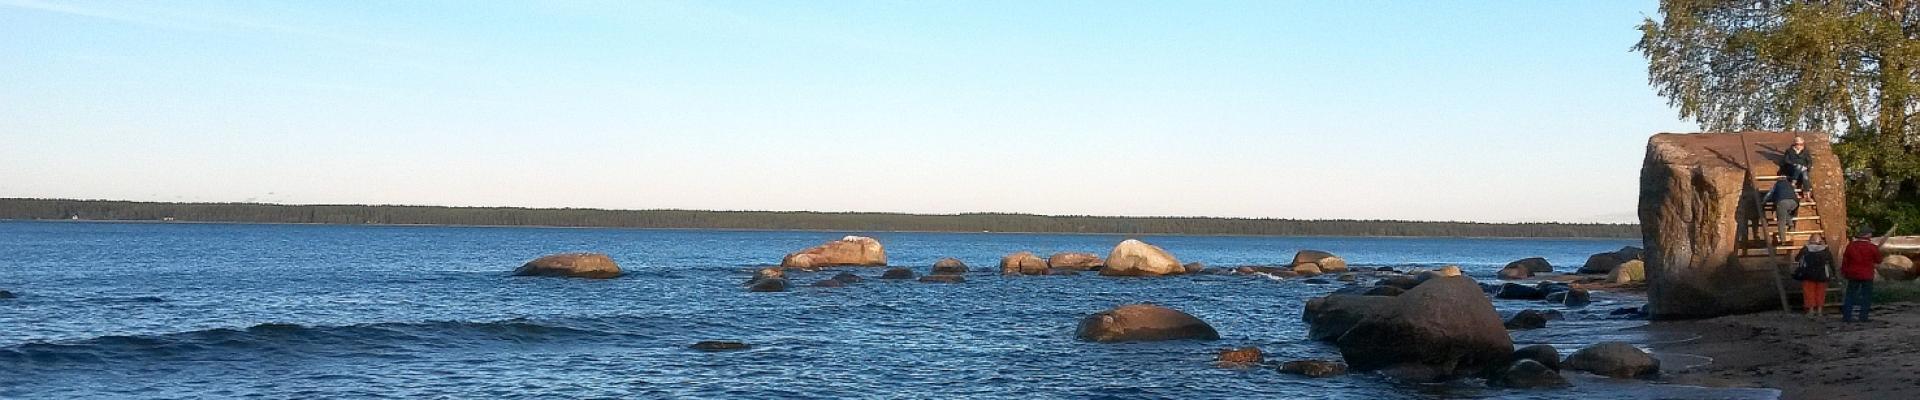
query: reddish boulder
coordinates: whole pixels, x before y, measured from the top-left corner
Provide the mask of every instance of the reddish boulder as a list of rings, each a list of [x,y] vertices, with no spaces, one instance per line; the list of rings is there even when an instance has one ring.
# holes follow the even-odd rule
[[[884,266],[887,262],[886,254],[882,245],[875,239],[858,236],[847,236],[847,237],[787,255],[782,261],[781,266],[787,268],[798,268],[807,269],[836,266]]]
[[[549,276],[606,279],[620,276],[622,272],[618,266],[608,255],[600,253],[564,253],[540,257],[525,264],[514,271],[511,275],[522,276]]]

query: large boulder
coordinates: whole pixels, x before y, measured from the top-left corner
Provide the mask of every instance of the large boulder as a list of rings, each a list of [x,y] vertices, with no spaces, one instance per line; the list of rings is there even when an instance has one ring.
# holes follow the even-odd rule
[[[1000,260],[999,267],[1003,275],[1047,275],[1049,271],[1047,263],[1030,252],[1022,251],[1005,256]]]
[[[807,269],[836,266],[886,266],[887,258],[883,246],[873,238],[858,236],[846,236],[844,238],[787,255],[782,261],[781,267]]]
[[[1886,238],[1884,242],[1880,247],[1882,252],[1891,255],[1899,255],[1911,258],[1920,257],[1920,236],[1895,236]]]
[[[1091,253],[1077,252],[1062,252],[1053,254],[1047,258],[1046,263],[1049,268],[1082,271],[1091,270],[1101,268],[1104,264],[1104,260],[1097,255]]]
[[[1106,261],[1107,265],[1100,269],[1100,274],[1106,276],[1155,276],[1184,274],[1185,270],[1182,263],[1169,253],[1160,248],[1135,239],[1128,239],[1118,244],[1110,253]]]
[[[1316,250],[1302,250],[1297,252],[1291,265],[1296,268],[1296,272],[1303,265],[1312,265],[1314,269],[1322,273],[1335,273],[1344,272],[1348,270],[1347,264],[1345,260],[1328,252]]]
[[[1532,257],[1515,261],[1506,265],[1510,268],[1518,266],[1525,269],[1531,273],[1552,273],[1554,269],[1550,262],[1544,258],[1540,257]]]
[[[1569,356],[1563,363],[1563,367],[1567,369],[1590,372],[1600,375],[1619,378],[1649,377],[1658,374],[1660,362],[1638,348],[1622,342],[1603,342],[1582,349]]]
[[[1160,306],[1147,304],[1130,304],[1094,314],[1082,320],[1077,329],[1077,338],[1084,341],[1101,342],[1158,341],[1171,340],[1216,340],[1220,337],[1215,329],[1200,319],[1180,311]]]
[[[1399,296],[1378,298],[1381,304],[1334,341],[1348,365],[1359,371],[1378,370],[1403,380],[1432,382],[1467,376],[1483,376],[1505,366],[1513,350],[1513,344],[1498,313],[1476,283],[1464,277],[1443,277],[1430,280]]]
[[[564,253],[544,256],[528,262],[514,271],[511,275],[520,276],[549,276],[606,279],[620,276],[622,272],[618,266],[608,255],[600,253]]]
[[[1368,316],[1381,313],[1392,304],[1387,300],[1393,296],[1374,296],[1336,294],[1312,299],[1306,302],[1302,316],[1302,321],[1308,324],[1308,339],[1329,342],[1335,341]]]
[[[1883,280],[1906,281],[1910,281],[1920,277],[1920,273],[1917,273],[1914,263],[1910,258],[1900,255],[1888,255],[1877,268],[1879,278]]]
[[[1621,249],[1611,252],[1598,253],[1591,255],[1577,272],[1584,274],[1606,274],[1623,263],[1635,260],[1641,260],[1644,256],[1644,251],[1640,247],[1626,246]]]
[[[1847,242],[1845,179],[1830,145],[1830,135],[1818,133],[1750,132],[1744,133],[1660,134],[1650,137],[1641,173],[1638,212],[1646,251],[1644,267],[1648,286],[1648,310],[1655,319],[1699,318],[1779,308],[1779,301],[1774,283],[1784,272],[1765,257],[1736,257],[1749,218],[1760,215],[1753,198],[1768,188],[1754,185],[1745,163],[1752,160],[1752,175],[1779,175],[1778,154],[1797,136],[1803,138],[1814,161],[1810,176],[1817,204],[1802,208],[1817,207],[1818,214],[1826,217],[1823,234],[1829,243]]]
[[[962,262],[953,258],[944,258],[934,263],[931,270],[931,274],[938,275],[962,275],[968,272],[969,268]]]

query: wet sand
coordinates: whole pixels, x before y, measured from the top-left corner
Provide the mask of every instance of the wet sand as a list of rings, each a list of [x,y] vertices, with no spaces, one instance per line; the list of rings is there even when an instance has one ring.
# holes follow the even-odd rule
[[[1908,302],[1874,306],[1872,323],[1842,323],[1837,313],[1817,317],[1777,312],[1731,316],[1701,320],[1653,323],[1644,328],[1654,333],[1694,336],[1698,339],[1652,345],[1657,353],[1698,355],[1712,358],[1712,363],[1663,371],[1663,380],[1677,384],[1716,387],[1762,387],[1782,390],[1781,399],[1920,399],[1920,304]]]

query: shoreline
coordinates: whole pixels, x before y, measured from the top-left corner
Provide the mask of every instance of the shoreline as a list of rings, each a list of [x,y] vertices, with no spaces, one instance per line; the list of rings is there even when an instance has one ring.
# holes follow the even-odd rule
[[[1874,305],[1872,323],[1843,324],[1836,313],[1815,317],[1776,311],[1685,321],[1654,321],[1644,328],[1647,332],[1695,336],[1691,340],[1651,345],[1659,353],[1702,356],[1711,362],[1663,372],[1663,381],[1683,385],[1730,388],[1768,388],[1781,390],[1781,399],[1875,399],[1912,398],[1920,393],[1920,342],[1914,341],[1920,333],[1920,302],[1899,302]]]
[[[46,219],[16,219],[0,218],[1,222],[78,223],[178,224],[218,225],[222,224],[245,225],[347,226],[384,227],[449,227],[474,228],[595,229],[663,231],[779,232],[858,233],[928,233],[975,234],[1064,235],[1102,236],[1159,236],[1188,237],[1325,238],[1398,238],[1421,239],[1508,239],[1531,240],[1640,240],[1642,238],[1622,237],[1551,236],[1421,236],[1399,235],[1285,235],[1229,234],[1148,233],[1049,232],[1005,231],[978,232],[966,231],[912,230],[838,230],[814,229],[694,228],[634,227],[596,226],[530,225],[442,224],[369,224],[287,222],[160,220]]]

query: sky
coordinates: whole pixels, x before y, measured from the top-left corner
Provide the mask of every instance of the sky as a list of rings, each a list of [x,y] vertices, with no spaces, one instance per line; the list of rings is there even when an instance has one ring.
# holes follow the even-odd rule
[[[164,201],[943,213],[990,212],[1089,215],[1486,221],[1634,222],[1645,141],[1653,133],[1696,131],[1647,86],[1644,58],[1632,50],[1638,22],[1656,13],[1655,1],[1322,2],[1108,1],[484,1],[78,1],[0,0],[0,196]]]

